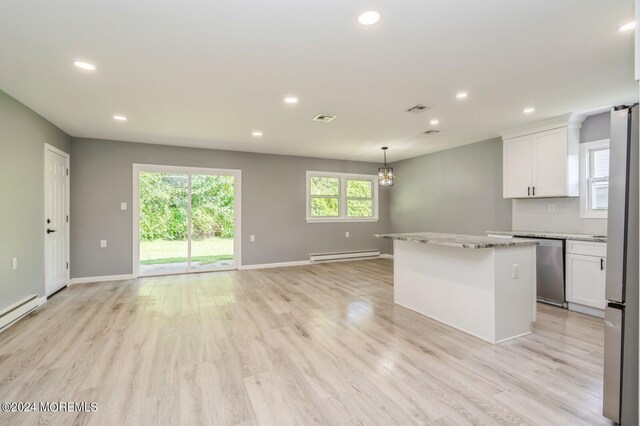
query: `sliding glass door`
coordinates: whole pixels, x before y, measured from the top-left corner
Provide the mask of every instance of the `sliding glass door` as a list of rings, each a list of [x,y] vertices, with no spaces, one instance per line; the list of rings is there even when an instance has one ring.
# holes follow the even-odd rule
[[[134,165],[134,179],[137,179],[135,226],[137,248],[134,261],[137,266],[138,275],[145,276],[231,269],[237,268],[239,251],[237,229],[239,214],[239,184],[240,172],[233,170],[203,169],[157,166]]]
[[[153,275],[176,272],[182,272],[187,269],[189,260],[188,237],[189,219],[189,176],[185,173],[157,172],[141,172],[139,178],[139,228],[140,232],[139,251],[140,275]]]
[[[235,228],[234,223],[235,215],[234,200],[234,177],[223,175],[211,175],[193,174],[191,181],[191,255],[190,269],[195,270],[205,270],[215,268],[234,266],[234,234]]]

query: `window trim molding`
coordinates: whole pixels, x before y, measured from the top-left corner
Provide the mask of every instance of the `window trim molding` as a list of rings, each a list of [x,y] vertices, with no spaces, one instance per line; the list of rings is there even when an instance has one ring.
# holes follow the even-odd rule
[[[369,222],[375,222],[379,221],[379,188],[377,182],[377,175],[357,174],[336,172],[306,171],[306,199],[306,223],[312,223]],[[339,208],[339,212],[340,216],[334,217],[311,217],[311,206],[310,177],[328,177],[340,179]],[[364,218],[360,217],[354,218],[347,217],[347,208],[346,203],[347,199],[346,186],[347,179],[370,180],[372,183],[373,199],[373,216]]]
[[[579,172],[580,174],[580,218],[595,219],[608,219],[608,210],[600,211],[590,209],[590,194],[589,183],[587,174],[587,170],[591,167],[590,162],[591,160],[590,151],[610,147],[610,139],[603,139],[580,144],[580,154],[579,152],[580,164]]]

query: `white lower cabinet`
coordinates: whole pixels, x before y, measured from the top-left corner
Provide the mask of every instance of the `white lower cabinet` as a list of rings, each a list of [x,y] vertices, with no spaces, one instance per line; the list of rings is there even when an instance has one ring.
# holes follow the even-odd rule
[[[604,316],[604,310],[606,306],[605,291],[606,265],[606,258],[604,257],[580,254],[567,253],[566,260],[566,298],[569,303],[570,309],[597,316]]]

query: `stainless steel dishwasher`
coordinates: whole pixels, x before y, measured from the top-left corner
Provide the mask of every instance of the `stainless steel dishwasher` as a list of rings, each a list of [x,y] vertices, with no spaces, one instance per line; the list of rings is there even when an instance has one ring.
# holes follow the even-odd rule
[[[540,243],[536,249],[537,265],[536,269],[537,279],[537,299],[542,302],[564,307],[566,306],[565,291],[564,246],[563,248],[564,240],[542,239],[536,238]]]

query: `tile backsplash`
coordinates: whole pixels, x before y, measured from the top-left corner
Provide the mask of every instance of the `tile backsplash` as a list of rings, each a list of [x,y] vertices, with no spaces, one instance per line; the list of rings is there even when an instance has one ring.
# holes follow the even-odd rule
[[[607,219],[586,219],[580,218],[580,198],[575,198],[522,199],[512,200],[512,230],[526,230],[590,234],[597,235],[607,235]],[[556,211],[551,213],[548,205],[554,205],[551,209]]]

